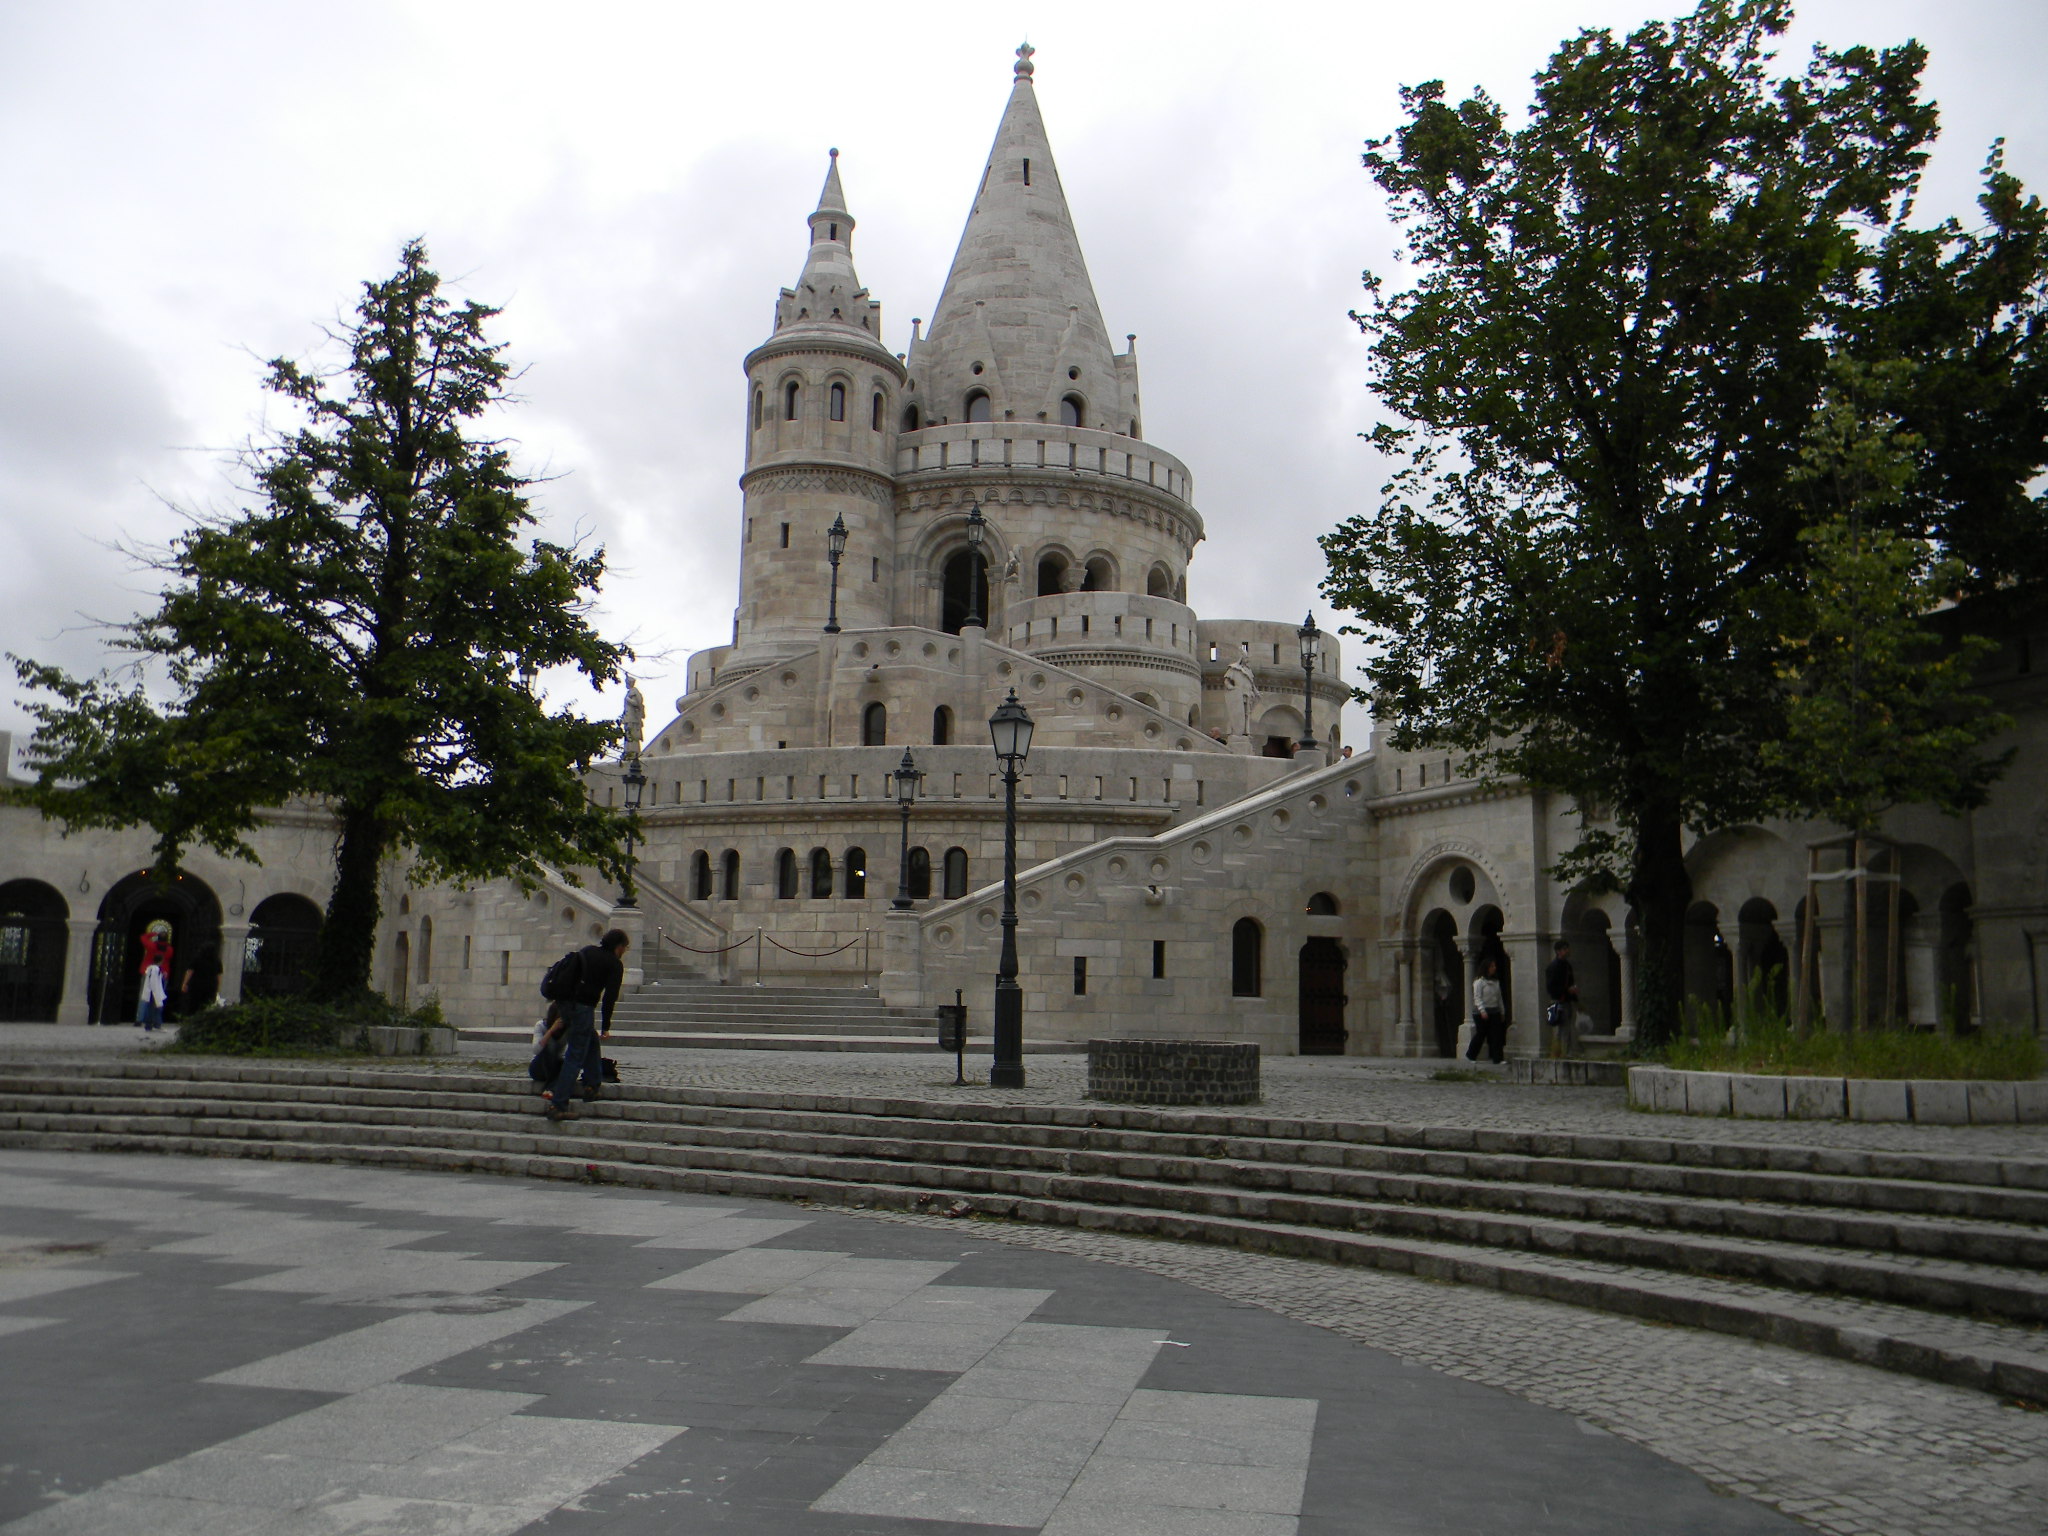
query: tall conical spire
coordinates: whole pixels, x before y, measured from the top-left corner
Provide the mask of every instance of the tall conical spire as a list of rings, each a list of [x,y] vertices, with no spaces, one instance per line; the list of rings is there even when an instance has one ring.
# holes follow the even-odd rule
[[[849,327],[860,331],[880,346],[880,306],[861,288],[852,260],[850,246],[855,221],[847,207],[838,164],[839,150],[829,150],[829,169],[816,207],[807,219],[811,237],[804,269],[795,287],[782,290],[777,304],[776,327],[778,333],[795,326]]]
[[[926,421],[967,420],[974,395],[987,393],[991,419],[1060,422],[1064,408],[1082,415],[1081,425],[1132,432],[1136,418],[1135,378],[1129,363],[1119,364],[1099,308],[1035,97],[1031,46],[1018,48],[1013,87],[929,331],[910,359]]]

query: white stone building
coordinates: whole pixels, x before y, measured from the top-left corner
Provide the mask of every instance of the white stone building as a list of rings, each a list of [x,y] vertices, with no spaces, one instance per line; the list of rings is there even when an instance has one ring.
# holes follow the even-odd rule
[[[1467,1016],[1470,959],[1483,948],[1506,960],[1512,1051],[1538,1050],[1541,974],[1553,937],[1573,937],[1592,1031],[1627,1029],[1629,935],[1622,899],[1560,889],[1543,871],[1577,836],[1575,808],[1547,795],[1471,783],[1443,753],[1346,752],[1347,674],[1333,636],[1305,674],[1293,622],[1201,619],[1188,604],[1187,570],[1204,535],[1189,467],[1146,439],[1134,341],[1118,352],[1099,310],[1035,98],[1026,49],[930,328],[894,354],[852,258],[854,227],[834,153],[797,281],[777,295],[770,334],[745,358],[740,587],[730,643],[692,656],[673,718],[645,735],[639,907],[613,910],[610,891],[555,881],[541,891],[412,889],[392,870],[378,980],[395,997],[436,993],[458,1023],[507,1025],[531,1019],[539,974],[562,949],[616,923],[636,932],[640,976],[873,986],[891,1003],[926,1008],[964,993],[975,1033],[985,1032],[997,944],[1004,804],[984,722],[1012,688],[1037,722],[1019,803],[1020,933],[1027,1039],[1144,1035],[1251,1039],[1276,1052],[1449,1053]],[[1986,677],[2000,707],[2018,717],[2019,761],[1990,808],[1961,819],[1910,811],[1892,819],[1902,881],[1898,1013],[1919,1024],[1944,1014],[2041,1030],[2048,997],[2048,814],[2041,791],[2048,726],[2040,672],[2048,608],[2036,606]],[[150,908],[114,883],[146,859],[146,837],[59,840],[26,812],[0,812],[0,977],[16,1016],[84,1017],[123,957]],[[1773,825],[1717,833],[1690,853],[1697,893],[1687,981],[1702,998],[1734,996],[1745,976],[1799,952],[1806,846],[1827,829]],[[195,898],[177,920],[238,950],[274,894],[323,899],[326,848],[309,818],[279,818],[258,871],[194,860]],[[892,775],[909,749],[921,778],[909,832],[909,909],[892,911],[904,849]],[[1817,923],[1824,991],[1836,1004],[1847,932],[1833,901]],[[621,804],[616,767],[593,777],[593,794]],[[845,532],[836,571],[827,547],[835,523]],[[273,962],[297,942],[274,932]]]

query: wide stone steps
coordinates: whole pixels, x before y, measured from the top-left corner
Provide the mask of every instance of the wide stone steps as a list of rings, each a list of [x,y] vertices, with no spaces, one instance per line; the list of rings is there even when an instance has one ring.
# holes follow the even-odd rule
[[[870,991],[855,988],[725,985],[696,982],[665,982],[622,996],[614,1012],[612,1039],[621,1043],[704,1048],[852,1051],[898,1051],[934,1047],[937,1020],[932,1012],[886,1006]],[[510,1043],[520,1034],[516,1029],[467,1029],[462,1038]]]
[[[584,1108],[569,1124],[548,1124],[520,1079],[488,1074],[231,1067],[213,1081],[203,1064],[153,1062],[72,1069],[69,1082],[0,1076],[0,1144],[193,1151],[547,1173],[562,1159],[586,1177],[676,1188],[929,1210],[964,1202],[981,1213],[1232,1243],[1456,1278],[1813,1348],[2047,1400],[2048,1238],[2037,1218],[2048,1166],[2030,1162],[1699,1144],[1653,1137],[1581,1138],[1103,1108],[1010,1106],[638,1087]],[[1896,1317],[1872,1335],[1842,1298]]]

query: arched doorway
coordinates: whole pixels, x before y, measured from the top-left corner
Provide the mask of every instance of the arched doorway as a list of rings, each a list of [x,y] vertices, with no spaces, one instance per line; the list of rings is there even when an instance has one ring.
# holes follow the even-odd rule
[[[62,994],[68,937],[69,906],[54,888],[37,880],[19,879],[0,885],[0,1022],[55,1022]]]
[[[1455,1058],[1459,1031],[1465,1012],[1465,970],[1463,956],[1459,947],[1457,921],[1447,912],[1440,909],[1427,913],[1420,928],[1431,1009],[1430,1016],[1437,1056]]]
[[[975,617],[985,626],[990,620],[987,562],[977,551],[962,549],[949,557],[942,568],[941,628],[947,633],[959,634],[969,617]]]
[[[1345,1023],[1347,997],[1344,991],[1346,960],[1341,944],[1334,938],[1319,936],[1308,939],[1300,948],[1298,960],[1298,985],[1299,1053],[1305,1055],[1342,1055],[1348,1035]]]
[[[389,1000],[393,1005],[402,1009],[407,1007],[411,982],[411,941],[408,931],[401,930],[394,936],[394,942]]]
[[[296,894],[278,894],[259,903],[251,914],[251,927],[241,959],[244,997],[296,995],[305,991],[314,978],[318,962],[323,915],[312,901]]]
[[[156,922],[169,925],[172,977],[180,975],[180,963],[221,942],[221,909],[215,893],[194,875],[181,873],[160,884],[145,870],[129,874],[111,887],[100,905],[88,989],[88,1018],[97,1023],[134,1022],[142,980],[142,933]]]
[[[1786,1014],[1789,1001],[1790,957],[1776,927],[1778,914],[1775,905],[1764,897],[1751,897],[1739,907],[1737,950],[1739,989],[1743,1008],[1747,1011],[1752,995],[1763,1009],[1781,1018]]]

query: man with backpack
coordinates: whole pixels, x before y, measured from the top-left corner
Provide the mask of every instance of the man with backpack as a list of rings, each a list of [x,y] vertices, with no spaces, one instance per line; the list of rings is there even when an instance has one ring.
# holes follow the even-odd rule
[[[551,968],[542,986],[545,995],[552,987],[569,995],[559,998],[566,1027],[560,1071],[543,1094],[548,1119],[557,1120],[570,1116],[573,1096],[580,1080],[586,1098],[596,1098],[601,1090],[602,1064],[598,1036],[609,1034],[613,1012],[625,976],[622,958],[630,943],[629,935],[615,928],[605,933],[596,945],[587,946],[573,956],[573,983],[566,973],[571,956]]]

